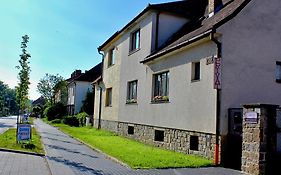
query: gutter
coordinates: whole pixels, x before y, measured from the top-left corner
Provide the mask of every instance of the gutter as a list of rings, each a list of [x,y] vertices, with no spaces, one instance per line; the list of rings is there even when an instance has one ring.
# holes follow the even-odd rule
[[[220,136],[220,119],[221,101],[221,89],[216,89],[216,126],[215,143],[215,150],[214,161],[215,165],[219,165],[219,154]],[[216,33],[216,31],[217,30],[213,29],[210,35],[210,39],[217,45],[217,57],[220,58],[221,58],[222,54],[222,43],[220,42],[215,38],[214,37],[214,33]]]
[[[99,105],[99,109],[98,124],[98,129],[101,129],[101,116],[102,102],[102,86],[98,85],[99,86],[100,94]],[[100,52],[102,51],[98,50],[98,52],[102,57],[102,64],[101,62],[102,66],[101,81],[102,83],[103,73],[103,68],[104,58],[104,54]],[[98,81],[97,83],[99,84]]]

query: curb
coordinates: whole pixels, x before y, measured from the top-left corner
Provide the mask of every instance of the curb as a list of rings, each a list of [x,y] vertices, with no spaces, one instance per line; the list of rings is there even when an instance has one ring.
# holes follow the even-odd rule
[[[20,154],[35,155],[36,156],[45,157],[45,154],[37,153],[33,152],[29,152],[17,150],[2,148],[0,148],[0,151],[5,152],[20,153]]]

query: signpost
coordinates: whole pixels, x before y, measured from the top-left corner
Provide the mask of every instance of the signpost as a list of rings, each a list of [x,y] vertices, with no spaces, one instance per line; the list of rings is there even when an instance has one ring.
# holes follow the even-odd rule
[[[20,124],[18,125],[18,129],[17,134],[18,132],[17,139],[19,141],[29,141],[31,138],[31,125],[29,124]]]
[[[29,123],[28,125],[29,119],[27,114],[24,114],[24,115],[20,117],[18,114],[17,121],[17,128],[16,137],[17,143],[19,142],[30,141],[31,139],[31,134],[32,136],[31,132],[32,134],[31,126]]]
[[[221,58],[217,56],[213,59],[215,59],[214,64],[214,89],[221,89]]]

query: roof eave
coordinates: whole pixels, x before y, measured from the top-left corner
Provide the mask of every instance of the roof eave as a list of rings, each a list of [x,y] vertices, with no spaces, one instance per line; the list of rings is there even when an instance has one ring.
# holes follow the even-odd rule
[[[154,60],[162,56],[172,52],[188,45],[190,45],[190,44],[207,37],[213,30],[214,29],[210,29],[206,31],[186,41],[182,43],[176,45],[166,50],[163,50],[163,51],[151,56],[149,56],[144,60],[140,62],[144,64]]]
[[[105,46],[109,43],[117,36],[123,32],[131,25],[147,12],[152,9],[153,6],[149,4],[145,9],[134,18],[126,25],[119,31],[118,31],[114,34],[100,46],[98,47],[98,51],[103,51]]]

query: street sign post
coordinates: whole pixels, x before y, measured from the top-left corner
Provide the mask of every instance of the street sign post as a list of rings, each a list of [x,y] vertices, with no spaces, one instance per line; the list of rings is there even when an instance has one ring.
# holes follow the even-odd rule
[[[17,140],[18,142],[23,141],[29,141],[31,138],[31,125],[29,124],[18,124],[17,135]]]

